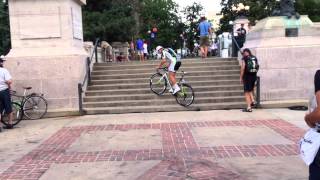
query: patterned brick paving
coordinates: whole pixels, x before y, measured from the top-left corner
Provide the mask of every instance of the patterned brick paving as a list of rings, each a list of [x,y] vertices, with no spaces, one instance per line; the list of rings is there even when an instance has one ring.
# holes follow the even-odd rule
[[[226,121],[204,122],[169,123],[149,124],[136,124],[93,126],[69,127],[61,129],[31,152],[16,161],[16,163],[0,175],[0,179],[38,179],[49,169],[52,164],[77,163],[107,161],[131,161],[162,160],[159,164],[149,170],[138,179],[213,179],[244,179],[236,173],[228,170],[206,159],[207,158],[255,157],[260,156],[268,157],[273,156],[284,156],[297,155],[298,151],[296,143],[305,131],[287,122],[280,120],[243,120],[241,121]],[[114,149],[114,150],[91,152],[70,152],[66,150],[84,133],[95,131],[119,131],[138,130],[140,129],[157,129],[161,131],[162,139],[162,149],[120,150]],[[284,137],[292,141],[292,144],[264,145],[249,145],[203,147],[199,147],[192,134],[191,128],[212,127],[222,127],[224,126],[255,127],[262,126],[270,128]]]

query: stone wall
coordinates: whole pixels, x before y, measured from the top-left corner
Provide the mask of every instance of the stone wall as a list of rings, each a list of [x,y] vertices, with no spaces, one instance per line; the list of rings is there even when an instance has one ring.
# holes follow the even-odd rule
[[[300,99],[308,99],[313,92],[314,87],[313,82],[314,75],[316,71],[320,66],[320,28],[314,25],[307,16],[302,16],[300,21],[299,32],[299,37],[285,37],[285,26],[283,22],[283,17],[273,17],[262,20],[250,32],[247,37],[246,48],[250,48],[259,59],[260,67],[259,75],[261,78],[261,101],[276,101]]]

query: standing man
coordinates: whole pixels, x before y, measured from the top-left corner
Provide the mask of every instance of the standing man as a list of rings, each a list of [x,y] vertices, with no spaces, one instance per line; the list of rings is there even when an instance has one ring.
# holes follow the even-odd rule
[[[3,56],[1,56],[0,59],[0,110],[1,114],[5,109],[5,113],[8,115],[9,119],[8,125],[3,128],[10,129],[12,129],[13,128],[12,123],[13,119],[13,115],[11,103],[11,98],[10,91],[12,83],[12,78],[8,70],[4,68],[4,66],[3,65],[5,60]],[[0,117],[1,119],[1,115]]]
[[[247,106],[248,107],[242,111],[245,112],[252,112],[252,107],[256,106],[255,105],[254,96],[253,97],[253,92],[257,78],[257,73],[259,68],[258,61],[256,57],[252,55],[251,51],[248,49],[244,49],[243,52],[243,58],[241,62],[241,68],[240,81],[244,86],[244,93]]]
[[[142,39],[140,38],[139,38],[136,43],[137,52],[139,57],[140,62],[143,61],[144,61],[144,50],[143,45],[144,43]]]
[[[245,42],[246,38],[247,31],[246,30],[244,27],[244,24],[241,24],[241,27],[238,29],[237,30],[238,36],[238,40],[237,41],[240,49],[241,48],[242,48]]]
[[[209,40],[209,36],[211,32],[211,24],[207,21],[205,17],[201,17],[201,21],[198,27],[198,31],[200,32],[200,47],[201,53],[202,58],[206,58],[208,54],[208,47],[210,44]]]
[[[318,70],[315,75],[314,80],[315,93],[315,97],[311,99],[314,100],[315,98],[315,102],[310,102],[311,106],[310,108],[312,111],[305,116],[305,120],[307,124],[310,128],[315,128],[319,133],[320,131],[320,85],[320,70]],[[320,179],[320,151],[319,149],[314,159],[314,161],[309,167],[309,180],[316,180]]]

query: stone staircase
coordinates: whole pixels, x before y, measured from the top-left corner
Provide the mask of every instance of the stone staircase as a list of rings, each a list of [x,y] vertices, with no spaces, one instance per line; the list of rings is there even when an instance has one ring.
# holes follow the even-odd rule
[[[149,85],[149,78],[154,74],[159,61],[136,62],[120,63],[99,63],[94,65],[92,73],[92,80],[85,94],[84,101],[84,109],[87,114],[105,114],[149,112],[181,111],[194,110],[234,109],[244,107],[244,100],[242,87],[239,82],[239,77],[240,69],[236,59],[226,59],[214,58],[205,60],[195,59],[187,59],[183,60],[181,70],[187,72],[185,79],[195,89],[195,100],[194,104],[187,108],[181,106],[177,104],[173,96],[167,92],[162,96],[158,96],[151,92]],[[177,73],[177,79],[180,79],[180,73]]]

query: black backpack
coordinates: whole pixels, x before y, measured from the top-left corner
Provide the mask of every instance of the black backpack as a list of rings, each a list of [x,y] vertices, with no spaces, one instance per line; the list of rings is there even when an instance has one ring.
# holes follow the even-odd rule
[[[246,72],[249,73],[257,73],[259,70],[259,65],[258,60],[255,56],[251,56],[247,58],[246,63]]]

